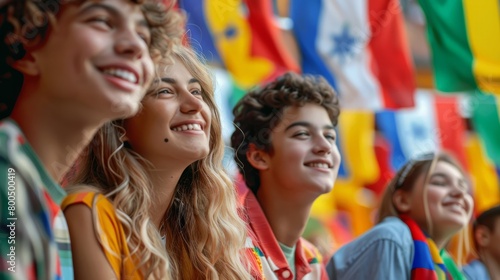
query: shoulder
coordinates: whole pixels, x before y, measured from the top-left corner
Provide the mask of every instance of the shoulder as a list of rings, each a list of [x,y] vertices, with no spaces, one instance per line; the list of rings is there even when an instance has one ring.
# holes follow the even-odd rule
[[[489,279],[488,273],[486,268],[483,263],[479,260],[475,260],[463,267],[463,272],[467,279],[472,280],[485,280]]]
[[[90,208],[96,208],[102,210],[110,209],[111,210],[114,208],[110,200],[103,195],[99,193],[92,191],[80,191],[78,192],[71,193],[66,196],[61,205],[61,208],[64,210],[73,205],[81,204],[85,205]]]
[[[398,266],[397,270],[405,273],[406,269],[410,269],[414,251],[413,242],[409,228],[399,219],[395,217],[389,217],[379,224],[358,238],[339,249],[330,260],[327,270],[337,271],[339,273],[344,273],[356,275],[361,272],[354,272],[360,270],[371,271],[379,273],[385,267],[391,267]]]
[[[73,228],[78,228],[84,226],[89,226],[88,223],[98,222],[97,223],[102,231],[109,233],[117,231],[121,233],[122,229],[121,223],[118,218],[115,208],[110,200],[102,194],[91,191],[84,191],[82,192],[77,192],[69,194],[63,201],[61,208],[62,208],[69,224],[73,224]],[[81,221],[86,220],[87,224]]]
[[[410,231],[407,225],[398,218],[394,217],[388,217],[382,222],[378,224],[357,239],[347,245],[358,247],[364,247],[370,244],[382,242],[390,242],[405,248],[408,246],[413,246],[413,242]]]

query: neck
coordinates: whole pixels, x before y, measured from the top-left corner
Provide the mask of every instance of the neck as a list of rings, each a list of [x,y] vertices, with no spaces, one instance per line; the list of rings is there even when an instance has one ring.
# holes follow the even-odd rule
[[[148,170],[149,179],[150,179],[153,187],[153,191],[152,195],[153,199],[150,213],[151,213],[152,222],[160,228],[165,216],[166,212],[168,208],[171,203],[174,196],[176,187],[183,172],[185,168],[181,169],[173,165],[172,168],[165,168],[153,170]]]
[[[300,201],[295,197],[288,197],[272,186],[267,186],[261,183],[256,197],[267,218],[268,223],[269,223],[276,238],[279,242],[287,246],[292,247],[297,243],[305,228],[313,201],[306,202]]]
[[[481,251],[484,251],[480,253],[480,259],[483,263],[488,271],[491,280],[500,280],[500,262],[493,256],[484,250]]]
[[[46,169],[49,175],[57,182],[61,180],[77,158],[80,153],[88,144],[99,128],[105,122],[89,122],[87,118],[79,118],[77,114],[72,114],[65,109],[51,101],[44,99],[42,94],[34,94],[26,93],[24,89],[20,94],[10,118],[16,121],[26,138]]]

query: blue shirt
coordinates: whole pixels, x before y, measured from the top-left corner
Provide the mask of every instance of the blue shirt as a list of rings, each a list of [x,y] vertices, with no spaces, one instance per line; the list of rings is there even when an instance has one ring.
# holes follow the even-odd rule
[[[389,217],[369,231],[355,240],[339,249],[331,258],[326,268],[328,275],[331,279],[391,279],[398,280],[411,279],[411,271],[414,253],[414,246],[410,231],[406,224],[396,217]]]
[[[463,267],[463,272],[467,279],[470,280],[490,280],[489,274],[486,267],[485,266],[480,260],[474,260],[467,265]]]

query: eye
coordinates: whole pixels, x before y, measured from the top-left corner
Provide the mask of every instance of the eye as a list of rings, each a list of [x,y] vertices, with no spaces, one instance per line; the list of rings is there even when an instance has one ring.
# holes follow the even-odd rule
[[[151,35],[149,31],[150,30],[144,30],[140,29],[142,30],[137,31],[138,36],[149,46],[151,43]]]
[[[157,96],[168,95],[173,94],[173,91],[169,88],[162,88],[157,91],[156,91],[155,95]]]
[[[108,16],[102,15],[97,15],[88,20],[88,22],[89,22],[103,28],[109,29],[113,28],[112,22],[110,18]]]
[[[445,186],[447,185],[447,181],[443,179],[439,178],[435,178],[430,181],[430,184],[438,186]]]
[[[295,138],[301,139],[305,139],[309,137],[311,135],[308,132],[304,131],[300,131],[293,134],[294,139]]]
[[[333,142],[337,139],[336,138],[335,134],[328,133],[324,135],[325,138]]]
[[[194,95],[200,95],[201,97],[202,93],[202,90],[200,89],[194,89],[190,91],[192,92],[191,93]]]

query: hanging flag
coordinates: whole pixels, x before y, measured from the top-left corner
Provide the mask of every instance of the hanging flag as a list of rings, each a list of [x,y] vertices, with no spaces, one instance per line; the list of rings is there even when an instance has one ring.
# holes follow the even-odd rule
[[[480,142],[480,138],[477,134],[471,133],[466,142],[467,159],[469,163],[469,174],[471,175],[473,192],[476,213],[480,213],[494,205],[500,203],[500,192],[498,176],[495,171],[495,168],[491,161],[487,158]]]
[[[188,33],[196,34],[195,29],[200,26],[202,39],[192,38],[192,44],[196,45],[197,40],[201,44],[207,40],[203,41],[204,36],[211,36],[214,47],[217,51],[223,64],[231,74],[237,86],[246,90],[261,83],[271,80],[287,71],[300,72],[300,68],[288,52],[281,39],[280,31],[274,21],[271,2],[266,0],[236,1],[204,0],[181,0],[181,7],[186,10],[189,22],[196,22],[193,26],[188,24]]]
[[[384,111],[377,114],[376,119],[377,125],[386,138],[390,142],[392,152],[391,161],[394,170],[398,170],[406,161],[419,155],[440,150],[446,150],[452,154],[466,167],[466,163],[463,138],[465,134],[465,123],[459,112],[459,100],[457,96],[440,96],[428,91],[418,90],[416,96],[416,104],[415,108],[396,111]]]
[[[212,34],[208,28],[205,13],[205,0],[179,0],[178,4],[180,8],[187,12],[186,33],[187,41],[188,39],[190,45],[198,54],[202,54],[203,56],[208,62],[221,66],[224,65],[217,49],[216,48],[212,38]]]
[[[477,89],[496,94],[500,94],[500,49],[500,2],[496,0],[484,0],[479,3],[473,0],[442,0],[438,1],[428,0],[418,0],[426,16],[427,30],[429,41],[432,51],[432,58],[436,87],[440,91],[447,92],[470,91]]]
[[[390,146],[388,142],[385,138],[380,132],[376,132],[375,135],[374,145],[374,149],[378,166],[380,170],[378,178],[375,182],[366,184],[364,187],[374,192],[377,197],[380,197],[383,193],[386,187],[390,181],[394,176],[394,171],[390,162]]]
[[[472,107],[472,120],[474,128],[479,135],[488,156],[496,165],[500,165],[500,108],[499,110],[500,104],[498,97],[493,95],[481,94],[477,94],[473,96],[471,105]]]
[[[316,0],[307,1],[291,0],[290,15],[293,21],[293,30],[300,48],[303,72],[323,75],[339,93],[341,104],[344,108],[367,109],[396,108],[410,107],[414,105],[413,96],[415,88],[414,76],[411,59],[404,29],[401,9],[397,0],[376,0],[366,1],[362,0],[342,1]]]
[[[339,149],[342,159],[339,174],[339,179],[351,180],[360,185],[367,183],[373,183],[379,177],[379,169],[373,146],[374,140],[374,128],[375,120],[374,113],[369,111],[363,111],[343,110],[339,118],[337,141]]]

